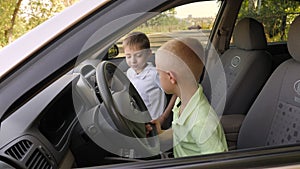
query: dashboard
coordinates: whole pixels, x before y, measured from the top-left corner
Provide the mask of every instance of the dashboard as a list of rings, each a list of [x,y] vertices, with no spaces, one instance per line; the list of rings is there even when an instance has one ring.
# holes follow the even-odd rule
[[[102,122],[107,119],[107,123],[115,127],[106,115],[108,111],[104,108],[102,98],[101,98],[96,80],[96,67],[99,62],[91,61],[79,65],[75,69],[59,79],[32,98],[3,121],[1,125],[0,140],[0,166],[13,166],[10,168],[32,168],[47,169],[81,167],[105,164],[129,162],[128,159],[120,158],[97,145],[90,137],[91,125],[106,124]],[[118,85],[114,85],[114,89],[123,88]],[[99,111],[104,115],[97,119]],[[103,135],[99,135],[97,139],[102,139]],[[68,162],[67,167],[64,164]],[[82,119],[85,124],[82,124]],[[118,82],[115,84],[122,84]]]
[[[72,100],[72,83],[79,79],[78,75],[67,74],[52,84],[37,95],[2,122],[0,136],[0,157],[4,160],[1,160],[14,168],[58,168],[63,159],[69,151],[70,138],[74,127],[78,122]]]

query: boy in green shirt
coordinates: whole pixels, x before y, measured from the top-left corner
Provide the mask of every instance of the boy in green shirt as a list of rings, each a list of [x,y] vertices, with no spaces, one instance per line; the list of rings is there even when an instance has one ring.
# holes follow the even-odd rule
[[[227,151],[228,149],[223,129],[215,112],[207,100],[203,92],[202,86],[198,83],[203,69],[203,64],[202,60],[204,56],[204,51],[202,46],[197,39],[188,38],[170,40],[160,47],[156,54],[156,68],[159,74],[160,82],[162,87],[167,94],[174,94],[178,97],[173,108],[173,117],[172,128],[167,130],[161,130],[160,123],[154,120],[153,123],[155,124],[161,141],[162,149],[165,143],[170,143],[170,140],[173,140],[173,147],[174,157],[179,157],[190,156]],[[152,128],[148,125],[146,130],[150,131]]]

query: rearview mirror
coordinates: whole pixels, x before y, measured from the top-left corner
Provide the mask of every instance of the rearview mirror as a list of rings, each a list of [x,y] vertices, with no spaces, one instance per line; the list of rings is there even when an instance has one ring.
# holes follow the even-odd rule
[[[118,57],[119,51],[118,47],[115,43],[113,46],[109,48],[107,53],[108,57],[108,59],[111,59],[116,57],[117,55]]]

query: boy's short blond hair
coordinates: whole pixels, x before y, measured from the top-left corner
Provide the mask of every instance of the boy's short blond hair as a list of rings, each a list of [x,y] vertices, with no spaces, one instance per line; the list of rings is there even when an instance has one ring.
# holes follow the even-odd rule
[[[141,32],[133,32],[129,34],[128,34],[124,40],[123,41],[123,45],[124,49],[126,47],[138,49],[140,50],[145,49],[149,49],[150,47],[150,43],[149,39],[146,34],[145,34]]]
[[[160,65],[164,66],[167,69],[171,69],[175,70],[175,71],[179,69],[185,65],[188,67],[196,79],[197,80],[199,81],[201,75],[203,70],[204,56],[204,50],[201,44],[197,39],[191,38],[183,38],[179,39],[173,39],[167,42],[160,47],[157,52],[158,57],[165,57],[166,60],[161,63]],[[176,62],[173,60],[177,60],[173,57],[179,58],[177,59],[181,62]]]

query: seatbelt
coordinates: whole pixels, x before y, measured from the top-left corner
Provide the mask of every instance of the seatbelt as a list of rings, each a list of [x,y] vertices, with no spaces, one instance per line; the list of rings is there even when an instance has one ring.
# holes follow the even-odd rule
[[[222,26],[219,30],[218,28],[217,34],[219,41],[218,40],[219,44],[218,42],[218,48],[217,48],[219,53],[221,54],[225,52],[226,49],[228,44],[227,43],[227,36],[229,32],[227,28],[223,27]]]

